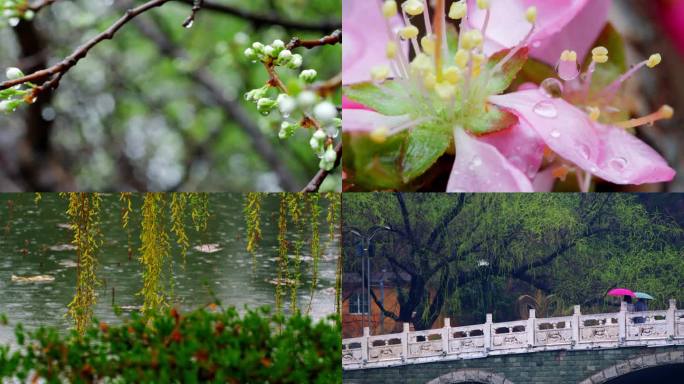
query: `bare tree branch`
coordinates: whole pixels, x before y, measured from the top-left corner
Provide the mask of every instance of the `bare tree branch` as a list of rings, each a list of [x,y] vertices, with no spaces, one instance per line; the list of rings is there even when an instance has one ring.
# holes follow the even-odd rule
[[[191,13],[186,19],[183,23],[182,26],[186,28],[190,28],[193,25],[196,15],[202,7],[204,1],[202,0],[194,0],[192,8]]]
[[[341,28],[341,24],[339,19],[320,22],[310,22],[287,20],[281,18],[275,14],[257,14],[246,11],[230,5],[222,4],[207,0],[205,0],[202,9],[230,15],[248,20],[256,26],[264,26],[278,25],[287,28],[310,31],[323,32]],[[187,5],[193,5],[195,0],[177,0]]]
[[[88,54],[91,49],[100,43],[106,40],[112,39],[116,32],[126,24],[137,16],[153,8],[161,6],[171,0],[152,0],[135,8],[130,9],[119,19],[106,30],[91,39],[79,47],[70,55],[58,63],[48,68],[34,72],[30,74],[17,79],[10,80],[0,83],[0,90],[7,89],[17,85],[24,84],[28,82],[35,83],[45,82],[41,86],[34,88],[34,96],[46,89],[56,88],[62,76]],[[45,79],[53,77],[46,82]]]
[[[297,37],[292,38],[290,42],[287,45],[287,49],[291,50],[299,47],[303,47],[309,49],[316,47],[327,45],[335,45],[342,42],[342,32],[339,28],[332,33],[319,39],[307,40],[302,40]]]

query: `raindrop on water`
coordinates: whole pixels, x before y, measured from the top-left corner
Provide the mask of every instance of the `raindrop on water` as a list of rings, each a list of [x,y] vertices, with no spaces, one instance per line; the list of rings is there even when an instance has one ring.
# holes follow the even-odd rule
[[[539,87],[540,91],[548,97],[553,98],[558,98],[562,96],[564,88],[562,83],[558,79],[554,78],[548,78],[543,80]]]
[[[548,101],[542,101],[533,106],[533,111],[538,115],[543,117],[552,119],[558,117],[558,112],[556,108],[552,102]]]

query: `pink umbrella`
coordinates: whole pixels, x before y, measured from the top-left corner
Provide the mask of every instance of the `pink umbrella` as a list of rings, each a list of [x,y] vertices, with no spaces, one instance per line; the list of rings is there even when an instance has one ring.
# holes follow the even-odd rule
[[[617,296],[619,297],[623,296],[627,296],[636,297],[636,294],[632,291],[628,289],[624,288],[615,288],[608,291],[607,295],[612,296]]]

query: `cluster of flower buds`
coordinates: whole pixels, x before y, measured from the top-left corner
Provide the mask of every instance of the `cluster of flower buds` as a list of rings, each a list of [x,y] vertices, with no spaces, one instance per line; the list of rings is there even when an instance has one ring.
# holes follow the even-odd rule
[[[287,82],[290,87],[290,94],[282,92],[282,88],[277,87],[270,82],[261,87],[250,90],[245,95],[245,99],[255,103],[258,111],[265,116],[269,115],[274,116],[272,112],[277,111],[280,119],[280,128],[278,135],[280,139],[287,139],[293,136],[300,129],[315,129],[309,143],[320,161],[319,165],[321,169],[329,170],[333,168],[338,156],[334,148],[334,140],[339,134],[342,124],[336,107],[330,102],[320,98],[316,92],[306,88],[317,80],[318,72],[313,69],[302,69],[297,78]],[[302,65],[302,56],[291,52],[280,39],[267,46],[257,41],[244,51],[246,57],[254,62],[261,62],[274,67],[281,66],[292,69],[299,69]],[[275,98],[269,96],[269,92],[278,92]]]
[[[10,26],[13,27],[17,26],[22,19],[27,20],[31,20],[35,16],[35,12],[28,8],[28,0],[0,0],[0,9],[4,18],[5,18]]]
[[[0,113],[7,113],[14,112],[18,106],[24,103],[31,103],[35,99],[31,96],[33,84],[28,83],[27,86],[20,85],[0,91]],[[24,74],[19,68],[11,67],[6,70],[6,76],[8,80],[14,80],[23,77]]]
[[[300,68],[303,62],[302,56],[298,54],[294,54],[288,49],[286,49],[285,43],[281,40],[275,40],[269,45],[265,45],[260,42],[254,42],[251,47],[245,49],[244,53],[247,58],[255,62],[259,61],[272,63],[278,66],[284,66],[294,70]]]

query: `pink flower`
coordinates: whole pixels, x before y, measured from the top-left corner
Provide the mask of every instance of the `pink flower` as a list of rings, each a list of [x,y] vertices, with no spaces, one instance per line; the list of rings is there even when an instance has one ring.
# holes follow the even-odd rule
[[[658,0],[658,13],[664,28],[668,33],[679,50],[680,54],[684,55],[684,0]]]
[[[531,49],[530,56],[551,64],[555,64],[563,50],[573,50],[577,53],[581,62],[604,27],[606,23],[611,0],[492,0],[490,4],[490,18],[485,35],[485,53],[490,54],[516,45],[525,37],[529,30],[529,25],[525,21],[524,15],[527,8],[531,6],[536,7],[538,14],[535,29],[529,38]],[[469,26],[482,29],[486,16],[486,11],[478,8],[475,0],[468,0]]]

